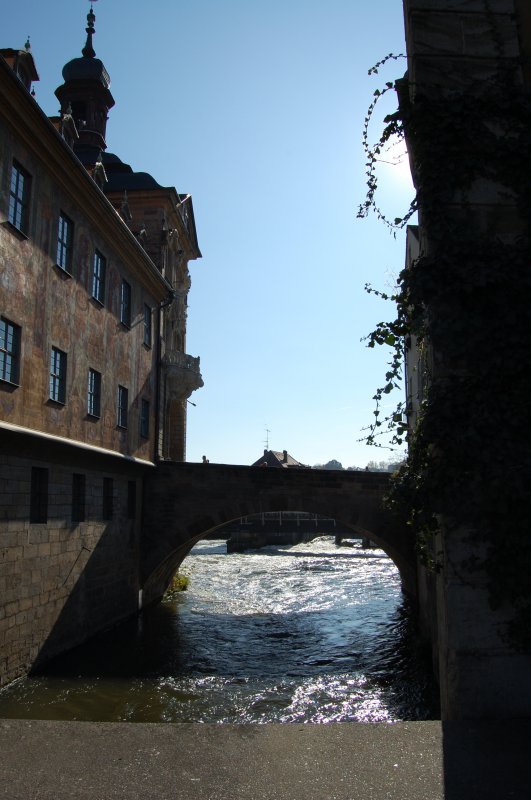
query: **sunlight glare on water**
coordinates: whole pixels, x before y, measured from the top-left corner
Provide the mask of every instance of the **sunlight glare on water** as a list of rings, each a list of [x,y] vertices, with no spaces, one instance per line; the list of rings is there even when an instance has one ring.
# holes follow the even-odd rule
[[[362,550],[359,540],[337,549],[332,537],[322,537],[309,543],[227,555],[225,541],[205,541],[197,544],[180,569],[191,578],[188,590],[145,612],[138,618],[54,661],[45,674],[20,681],[0,694],[0,717],[168,722],[298,722],[387,721],[436,717],[427,667],[422,661],[402,598],[399,575],[392,561],[380,550]]]

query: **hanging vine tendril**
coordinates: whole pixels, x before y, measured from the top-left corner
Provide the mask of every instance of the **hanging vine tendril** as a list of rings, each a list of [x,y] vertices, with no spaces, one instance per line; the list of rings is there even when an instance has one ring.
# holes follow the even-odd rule
[[[402,228],[419,207],[422,214],[422,237],[429,245],[413,263],[399,273],[396,292],[390,295],[366,286],[366,290],[394,303],[397,312],[391,322],[380,322],[367,338],[369,347],[389,346],[392,354],[383,384],[374,395],[376,409],[366,439],[371,445],[382,432],[391,433],[391,442],[400,445],[407,433],[409,457],[394,477],[387,504],[414,533],[419,552],[428,566],[438,567],[431,544],[435,535],[466,526],[474,553],[465,566],[472,573],[480,568],[488,574],[490,602],[493,608],[510,607],[514,614],[506,632],[514,648],[531,650],[531,537],[528,530],[531,517],[531,433],[529,402],[531,375],[531,192],[531,97],[508,70],[470,91],[416,87],[414,103],[410,102],[406,78],[388,84],[374,96],[364,123],[363,142],[367,158],[367,196],[357,215],[365,218],[371,209],[390,228]],[[406,138],[413,166],[417,194],[404,215],[388,221],[375,205],[377,160],[391,137]],[[405,349],[414,339],[418,346],[429,349],[435,367],[421,400],[417,427],[408,435],[403,403],[382,420],[381,400],[400,384]],[[513,201],[519,226],[517,237],[494,209],[491,226],[468,199],[479,181],[497,188],[498,195]],[[384,119],[385,127],[376,144],[369,145],[369,125],[380,97],[394,90],[398,97],[398,110]]]

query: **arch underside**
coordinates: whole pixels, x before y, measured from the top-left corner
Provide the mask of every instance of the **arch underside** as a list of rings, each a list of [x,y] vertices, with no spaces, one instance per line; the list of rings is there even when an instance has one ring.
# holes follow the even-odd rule
[[[416,560],[414,556],[413,548],[407,548],[406,553],[402,542],[390,525],[388,517],[375,508],[358,510],[354,521],[351,507],[348,514],[338,508],[334,508],[330,501],[324,506],[314,501],[311,506],[290,508],[269,504],[267,509],[261,497],[260,507],[252,510],[247,505],[245,514],[225,508],[220,520],[197,531],[197,523],[188,526],[188,530],[176,525],[173,536],[165,537],[166,549],[158,555],[156,565],[151,558],[150,572],[146,573],[143,583],[143,596],[145,604],[160,599],[180,565],[197,542],[209,537],[219,529],[243,516],[250,516],[264,512],[276,512],[285,511],[314,513],[334,519],[358,536],[368,538],[384,551],[391,559],[399,570],[404,591],[411,595],[416,595]]]

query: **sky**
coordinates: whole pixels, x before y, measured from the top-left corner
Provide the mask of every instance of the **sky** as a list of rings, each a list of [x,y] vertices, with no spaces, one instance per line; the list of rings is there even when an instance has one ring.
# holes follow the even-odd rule
[[[401,0],[215,0],[149,0],[99,0],[93,4],[96,16],[94,48],[109,72],[114,100],[107,127],[107,148],[136,170],[149,172],[161,184],[192,195],[202,259],[190,263],[191,282],[186,352],[200,358],[204,387],[192,395],[188,411],[187,460],[250,465],[265,449],[286,450],[302,463],[313,465],[336,459],[346,467],[392,458],[397,454],[365,445],[361,439],[373,416],[375,389],[382,384],[389,353],[368,349],[362,340],[379,321],[392,318],[393,305],[363,291],[366,283],[388,291],[405,262],[405,233],[392,237],[375,216],[357,220],[357,209],[365,196],[365,159],[362,146],[363,121],[375,90],[405,73],[405,60],[390,61],[377,76],[367,76],[369,68],[389,53],[405,53]],[[27,0],[10,5],[2,20],[0,47],[23,47],[28,34],[40,79],[35,85],[36,99],[49,116],[59,113],[54,91],[61,83],[64,63],[81,54],[89,3],[84,0]],[[413,195],[405,158],[399,165],[380,167],[380,205],[392,218],[403,215]],[[400,394],[390,400],[389,409],[401,398]]]

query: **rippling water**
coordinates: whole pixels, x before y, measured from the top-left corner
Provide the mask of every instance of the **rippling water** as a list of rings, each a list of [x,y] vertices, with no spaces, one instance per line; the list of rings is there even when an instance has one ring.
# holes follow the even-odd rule
[[[224,541],[205,541],[196,546],[180,570],[191,577],[189,590],[145,612],[140,617],[53,662],[46,674],[19,681],[0,694],[0,716],[57,719],[170,722],[291,722],[386,721],[437,717],[436,694],[401,593],[398,571],[382,551],[362,550],[359,543],[336,549],[330,536],[305,544],[227,555]]]

